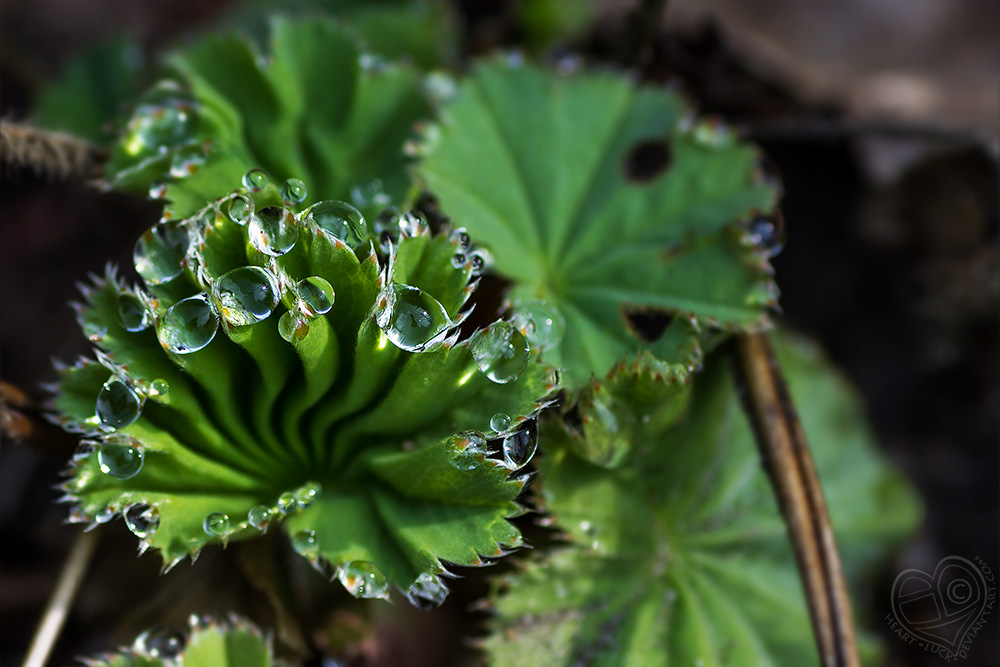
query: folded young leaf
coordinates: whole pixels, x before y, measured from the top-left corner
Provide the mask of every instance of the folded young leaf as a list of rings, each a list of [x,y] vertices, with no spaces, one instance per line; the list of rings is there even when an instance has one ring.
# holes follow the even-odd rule
[[[613,467],[594,460],[591,444],[553,423],[543,429],[547,455],[539,461],[542,499],[554,522],[566,532],[570,545],[527,564],[524,570],[503,580],[496,604],[499,615],[486,647],[494,664],[603,665],[644,664],[673,665],[805,665],[818,660],[794,559],[766,476],[762,474],[753,436],[737,400],[722,359],[712,358],[690,387],[691,397],[679,393],[667,410],[686,410],[685,419],[660,421],[652,411],[649,428],[634,435]],[[916,526],[920,509],[913,492],[877,453],[856,396],[808,344],[785,335],[777,350],[813,449],[851,584],[857,589],[865,585],[865,573]],[[600,419],[595,410],[583,406],[583,419]],[[870,641],[864,648],[870,653],[876,649]]]
[[[385,597],[393,584],[417,599],[440,603],[447,591],[438,578],[446,562],[473,566],[521,543],[520,533],[506,520],[522,511],[515,501],[526,481],[510,474],[526,464],[534,450],[533,418],[557,386],[553,371],[540,363],[514,326],[502,320],[462,341],[457,328],[476,283],[471,264],[450,261],[461,248],[453,233],[432,234],[414,213],[381,218],[384,245],[377,250],[365,218],[348,203],[329,201],[303,207],[304,190],[270,185],[262,171],[245,175],[252,188],[223,197],[182,221],[164,220],[145,233],[136,245],[135,262],[145,286],[126,288],[112,271],[83,290],[87,303],[77,307],[82,327],[97,346],[97,357],[64,369],[54,402],[63,425],[91,436],[74,460],[65,488],[77,522],[102,523],[120,513],[145,548],[156,547],[170,565],[210,544],[248,538],[281,523],[299,553],[336,576],[358,597]]]

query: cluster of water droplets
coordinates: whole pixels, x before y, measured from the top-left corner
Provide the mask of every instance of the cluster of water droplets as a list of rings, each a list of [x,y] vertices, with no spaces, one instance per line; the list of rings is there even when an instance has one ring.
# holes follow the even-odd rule
[[[466,431],[453,436],[450,444],[451,448],[450,464],[458,470],[470,471],[485,465],[501,465],[513,472],[521,469],[530,462],[537,450],[537,428],[534,420],[526,420],[520,423],[515,423],[511,416],[503,412],[494,414],[490,420],[490,432]],[[492,464],[485,464],[487,459],[496,461]]]

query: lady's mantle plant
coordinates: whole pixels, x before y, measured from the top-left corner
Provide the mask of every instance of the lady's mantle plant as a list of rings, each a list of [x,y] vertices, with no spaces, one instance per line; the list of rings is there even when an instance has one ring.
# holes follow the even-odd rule
[[[76,520],[101,524],[119,513],[144,545],[158,548],[169,565],[207,544],[247,538],[279,525],[290,533],[295,550],[314,562],[329,564],[352,594],[384,598],[390,584],[438,604],[447,592],[437,578],[447,562],[472,566],[522,541],[507,519],[521,511],[515,500],[526,480],[509,476],[528,462],[535,448],[531,420],[555,387],[552,371],[533,361],[526,339],[510,322],[498,321],[460,342],[456,328],[477,278],[466,232],[432,235],[420,216],[387,212],[379,223],[382,245],[378,250],[365,218],[346,202],[324,201],[306,207],[303,183],[289,180],[280,190],[256,169],[246,174],[243,188],[181,221],[164,220],[145,233],[135,247],[135,265],[145,284],[126,288],[112,272],[85,290],[87,302],[78,308],[81,323],[97,347],[97,360],[83,360],[64,371],[56,403],[68,427],[88,433],[66,487]]]

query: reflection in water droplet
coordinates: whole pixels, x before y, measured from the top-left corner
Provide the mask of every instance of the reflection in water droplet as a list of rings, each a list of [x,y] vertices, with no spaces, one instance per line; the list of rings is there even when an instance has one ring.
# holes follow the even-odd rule
[[[159,512],[155,506],[143,503],[144,504],[135,504],[128,507],[124,514],[125,521],[130,531],[140,538],[147,538],[152,536],[156,531],[160,524]]]
[[[251,508],[248,513],[248,521],[251,526],[262,531],[268,527],[275,511],[273,508],[263,505],[258,505]]]
[[[388,598],[389,586],[387,580],[377,567],[367,561],[352,561],[340,566],[338,570],[338,579],[355,598]]]
[[[495,323],[473,335],[469,343],[469,347],[480,370],[493,382],[504,384],[516,380],[527,367],[529,360],[529,348],[524,336],[515,326],[508,322],[503,321]]]
[[[157,324],[157,335],[163,347],[176,354],[189,354],[203,349],[214,339],[219,323],[219,319],[206,294],[200,294],[177,302],[166,311]]]
[[[319,202],[308,209],[306,213],[306,220],[310,220],[323,230],[353,248],[358,246],[367,238],[368,228],[367,222],[359,210],[345,202],[329,200]]]
[[[505,438],[503,444],[504,457],[506,466],[513,470],[519,469],[528,463],[534,455],[537,448],[537,429],[532,421],[527,426]]]
[[[219,512],[212,512],[206,516],[203,522],[203,529],[206,534],[215,537],[225,537],[230,531],[230,519],[226,514]]]
[[[113,377],[104,384],[96,399],[95,414],[103,425],[112,429],[124,427],[134,422],[139,418],[143,404],[143,400],[137,392],[125,382],[117,378]]]
[[[205,162],[205,154],[201,147],[186,147],[178,150],[173,156],[169,170],[169,175],[175,179],[181,179],[189,177],[195,174]]]
[[[124,480],[129,479],[137,475],[143,466],[144,456],[135,439],[124,435],[109,436],[101,445],[98,454],[98,461],[101,471],[116,480]]]
[[[184,649],[187,641],[185,633],[162,626],[158,626],[141,634],[134,643],[133,648],[136,652],[147,657],[160,660],[172,660],[178,657]]]
[[[311,481],[298,488],[294,493],[297,504],[299,508],[304,509],[312,505],[320,494],[322,490],[321,485],[317,482]]]
[[[140,158],[165,153],[170,149],[180,145],[192,136],[195,128],[195,121],[192,103],[186,100],[174,99],[166,99],[156,104],[143,104],[136,108],[121,139],[121,144],[128,155],[134,158]]]
[[[468,251],[471,245],[471,239],[465,228],[460,228],[453,231],[449,236],[449,242],[456,244],[461,251]]]
[[[95,515],[94,519],[97,524],[105,524],[112,520],[117,513],[117,510],[110,506],[106,506],[98,511]]]
[[[151,397],[157,397],[162,398],[167,396],[169,392],[169,385],[167,381],[163,379],[157,378],[152,381],[149,386],[148,395]]]
[[[251,217],[248,224],[248,234],[250,242],[255,249],[268,256],[275,257],[285,254],[290,251],[298,239],[299,228],[293,214],[289,211],[281,207],[271,206],[261,210]]]
[[[253,192],[257,192],[266,187],[268,180],[266,173],[261,169],[252,169],[245,173],[242,178],[243,187]]]
[[[287,180],[282,187],[280,193],[281,198],[286,204],[295,205],[304,201],[307,195],[307,190],[305,184],[301,180],[292,178]]]
[[[315,531],[311,530],[298,531],[293,537],[292,535],[292,545],[295,551],[304,557],[312,560],[317,558],[319,554],[319,545],[316,539]]]
[[[411,604],[421,610],[430,610],[439,607],[448,595],[449,591],[439,577],[428,573],[422,573],[411,587],[406,591],[406,597]]]
[[[232,269],[219,278],[213,285],[213,295],[222,317],[230,326],[237,327],[247,326],[264,320],[271,314],[279,300],[279,289],[277,279],[269,270],[256,266],[246,266]]]
[[[159,223],[144,232],[137,242],[133,254],[133,258],[136,270],[147,283],[155,285],[166,282],[180,275],[183,269],[183,262],[191,242],[188,229],[173,223]]]
[[[482,249],[473,251],[470,255],[470,258],[472,266],[472,276],[480,276],[492,263],[492,257]]]
[[[255,204],[253,199],[246,195],[242,194],[238,194],[229,202],[228,213],[230,218],[239,225],[246,225],[253,214],[255,210]]]
[[[450,457],[449,462],[455,468],[464,471],[469,471],[476,468],[488,453],[486,438],[483,434],[475,431],[466,431],[455,436],[454,441],[455,448]]]
[[[444,307],[435,299],[418,288],[397,284],[390,284],[379,296],[379,308],[376,321],[391,342],[398,347],[409,352],[420,352],[438,336],[454,325]]]
[[[559,311],[543,301],[531,301],[517,305],[513,318],[514,323],[522,329],[531,347],[540,350],[553,349],[560,344],[564,336],[566,328],[565,320]]]
[[[495,413],[490,421],[490,428],[497,433],[502,433],[509,429],[512,423],[511,417],[505,413]]]
[[[117,296],[115,312],[119,323],[126,331],[133,332],[142,331],[150,326],[152,319],[151,315],[142,302],[135,294],[127,293],[122,293]]]
[[[459,269],[464,267],[468,261],[468,259],[466,255],[462,253],[455,253],[451,259],[451,263],[454,268]]]
[[[286,515],[298,508],[298,502],[293,492],[285,492],[280,495],[277,502],[277,508],[282,514]]]
[[[300,281],[297,286],[297,293],[306,307],[306,314],[310,316],[322,315],[330,311],[333,306],[335,299],[334,289],[329,282],[319,276],[311,276]]]
[[[426,232],[429,227],[427,220],[419,210],[414,209],[402,214],[399,218],[399,229],[402,234],[409,237],[416,237]]]
[[[278,328],[279,334],[282,338],[290,343],[303,340],[308,335],[309,327],[308,320],[304,317],[296,310],[292,310],[284,313],[279,319]]]
[[[773,257],[780,253],[783,248],[779,226],[770,218],[764,216],[760,216],[752,219],[747,225],[747,231],[749,232],[752,243],[760,248],[763,254],[768,258]]]

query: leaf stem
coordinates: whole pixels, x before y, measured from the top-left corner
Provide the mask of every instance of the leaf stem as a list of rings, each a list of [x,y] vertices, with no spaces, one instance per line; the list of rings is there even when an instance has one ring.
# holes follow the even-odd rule
[[[57,639],[67,616],[73,600],[87,570],[98,542],[98,532],[81,532],[74,543],[60,573],[58,583],[49,600],[40,624],[34,636],[23,667],[42,667],[46,662]]]
[[[771,481],[789,532],[806,595],[822,666],[830,667],[860,666],[850,604],[829,515],[806,437],[795,411],[770,340],[766,334],[750,333],[736,336],[734,371],[743,396],[745,408],[754,428],[762,461]]]

